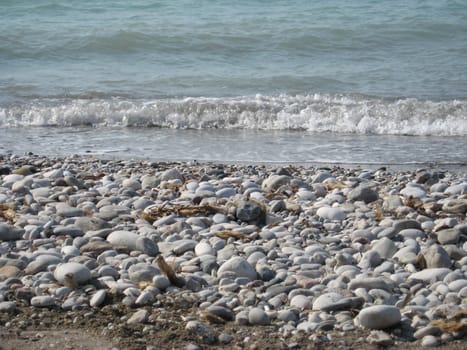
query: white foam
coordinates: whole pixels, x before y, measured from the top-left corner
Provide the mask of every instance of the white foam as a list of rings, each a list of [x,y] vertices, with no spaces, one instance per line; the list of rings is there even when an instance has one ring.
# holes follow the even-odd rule
[[[99,99],[60,99],[38,100],[25,104],[9,106],[0,106],[0,127],[53,126],[81,126],[88,125],[97,127],[108,126],[155,127],[185,129],[204,129],[213,128],[236,129],[293,130],[304,130],[316,132],[363,134],[462,136],[467,135],[467,100],[454,100],[437,102],[413,99],[386,99],[347,95],[331,95],[316,94],[293,96],[284,95],[276,96],[264,96],[260,95],[232,98],[194,98],[147,100]]]

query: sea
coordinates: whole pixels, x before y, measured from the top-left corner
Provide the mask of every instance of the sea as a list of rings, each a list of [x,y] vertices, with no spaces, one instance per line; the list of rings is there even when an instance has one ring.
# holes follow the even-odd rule
[[[293,163],[437,166],[467,167],[467,1],[463,0],[287,0],[0,0],[0,154],[89,155],[100,157],[145,159],[159,161],[194,161]]]

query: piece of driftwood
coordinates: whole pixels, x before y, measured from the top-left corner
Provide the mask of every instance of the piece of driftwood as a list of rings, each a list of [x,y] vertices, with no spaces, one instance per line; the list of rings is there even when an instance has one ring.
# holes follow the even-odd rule
[[[171,283],[177,287],[181,288],[185,285],[185,281],[181,278],[177,276],[177,275],[171,266],[167,264],[167,263],[162,255],[158,255],[156,258],[156,261],[160,269],[167,277]]]
[[[439,327],[443,332],[454,332],[467,331],[467,320],[466,322],[467,314],[467,308],[459,311],[450,318],[448,319],[438,319],[431,322],[431,325]]]

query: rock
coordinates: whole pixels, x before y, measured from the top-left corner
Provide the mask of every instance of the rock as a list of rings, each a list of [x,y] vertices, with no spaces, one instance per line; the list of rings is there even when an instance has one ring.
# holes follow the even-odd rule
[[[157,244],[153,241],[146,237],[138,237],[135,243],[135,250],[140,251],[144,254],[146,254],[149,256],[154,257],[158,255],[159,254],[159,250]]]
[[[384,237],[376,241],[373,245],[372,250],[378,253],[380,257],[384,259],[388,259],[392,257],[397,251],[397,248],[394,242],[390,239],[386,237]]]
[[[20,276],[21,270],[18,266],[9,265],[4,266],[0,267],[0,282],[8,278]]]
[[[425,188],[421,185],[416,183],[408,183],[405,188],[400,191],[400,194],[405,196],[406,197],[411,197],[420,199],[425,197],[427,192],[426,192]]]
[[[221,318],[226,321],[233,321],[235,318],[235,314],[229,309],[225,307],[216,305],[213,305],[209,307],[208,306],[207,310],[209,313]]]
[[[161,179],[162,181],[179,180],[183,182],[184,182],[184,178],[183,176],[178,169],[174,168],[164,171],[161,175]]]
[[[84,213],[81,209],[69,206],[68,204],[62,203],[58,203],[56,207],[57,215],[61,216],[62,217],[79,217],[84,215]]]
[[[442,268],[444,267],[449,268],[451,265],[451,259],[449,255],[444,248],[436,244],[432,244],[429,248],[422,252],[424,258],[426,263],[426,268]]]
[[[94,253],[92,254],[98,255],[106,251],[112,250],[114,246],[110,243],[106,241],[99,241],[95,240],[85,244],[82,246],[80,248],[81,253]]]
[[[4,301],[0,302],[0,314],[3,313],[13,313],[16,309],[16,302],[12,301]]]
[[[207,255],[215,256],[216,254],[216,252],[214,248],[207,242],[199,242],[201,243],[197,243],[194,249],[196,256],[200,256]]]
[[[404,219],[406,220],[401,220],[397,221],[393,224],[393,228],[394,228],[396,234],[397,234],[401,231],[407,229],[416,229],[421,230],[421,225],[418,221],[409,219]]]
[[[46,270],[49,266],[54,265],[55,265],[62,262],[62,258],[55,255],[44,254],[36,257],[35,260],[31,261],[27,266],[24,271],[26,275],[34,275],[39,272]]]
[[[286,175],[272,175],[265,179],[262,184],[262,188],[268,191],[272,192],[276,190],[280,187],[284,185],[288,185],[291,181],[291,177]]]
[[[17,227],[7,224],[0,223],[0,241],[13,241],[21,239],[24,233],[24,230],[18,227]]]
[[[363,278],[358,278],[351,280],[347,289],[354,290],[358,288],[363,288],[367,290],[376,289],[382,289],[391,292],[394,287],[394,282],[390,280],[383,277],[361,277]]]
[[[449,228],[451,229],[446,229],[439,231],[436,233],[438,242],[441,244],[457,244],[460,238],[460,232],[458,229],[454,228]]]
[[[84,265],[79,263],[74,262],[70,262],[58,266],[54,272],[54,276],[57,281],[62,284],[66,284],[71,283],[77,285],[83,284],[87,282],[91,277],[91,273],[89,269]]]
[[[75,220],[74,225],[75,226],[79,228],[84,232],[93,231],[97,231],[102,229],[109,228],[112,226],[107,222],[106,221],[96,217],[92,217],[84,216],[83,217],[79,217]]]
[[[299,294],[293,297],[290,301],[290,306],[295,307],[302,310],[310,309],[312,306],[312,298],[308,296]]]
[[[221,265],[217,273],[218,278],[222,278],[223,275],[230,276],[234,276],[234,278],[241,277],[246,277],[252,281],[257,278],[257,274],[255,270],[246,260],[241,257],[232,257]]]
[[[424,336],[421,342],[422,347],[435,347],[439,345],[440,344],[439,339],[432,335],[427,335],[425,336]]]
[[[128,271],[128,275],[131,281],[135,282],[136,283],[144,281],[152,281],[155,275],[161,274],[160,273],[160,271],[154,266],[147,263],[138,263],[129,267]]]
[[[242,201],[237,205],[236,212],[236,216],[239,220],[243,221],[248,222],[259,219],[263,219],[264,221],[264,216],[265,214],[263,210],[257,203],[250,201]]]
[[[432,280],[437,281],[442,280],[447,274],[451,272],[451,269],[447,268],[430,268],[412,274],[409,276],[409,280],[418,280],[426,283],[432,281]]]
[[[345,219],[346,215],[344,211],[342,209],[334,207],[322,207],[317,210],[317,215],[324,219],[330,220],[333,221],[341,221]]]
[[[358,321],[360,325],[366,328],[373,329],[385,329],[397,325],[401,320],[401,316],[400,309],[394,306],[386,305],[375,305],[363,309],[359,312],[358,316]]]
[[[51,307],[56,306],[56,302],[54,298],[50,296],[46,295],[42,296],[37,296],[33,297],[30,301],[31,306],[38,307]]]
[[[330,292],[321,295],[314,300],[313,305],[313,310],[320,310],[328,308],[329,306],[341,301],[344,297],[338,293]]]
[[[381,347],[388,347],[394,344],[393,340],[389,334],[383,331],[377,330],[375,330],[370,332],[370,334],[367,338],[367,342],[371,344],[374,344]]]
[[[104,301],[107,295],[106,291],[102,289],[100,290],[99,290],[95,293],[93,295],[90,300],[90,306],[93,307],[99,307]]]
[[[143,309],[137,311],[127,320],[127,324],[131,325],[132,324],[136,324],[145,323],[147,322],[149,317],[149,313],[147,310]]]
[[[251,325],[268,325],[272,322],[268,314],[263,310],[259,308],[253,308],[249,311],[248,316],[248,320]]]
[[[119,231],[114,231],[107,237],[107,241],[111,243],[115,247],[124,247],[131,251],[140,251],[151,256],[156,256],[159,252],[159,250],[156,243],[150,240],[149,238],[140,236],[136,233],[128,231],[121,230]]]
[[[166,277],[161,275],[155,275],[153,279],[153,283],[155,287],[162,291],[169,287],[171,284],[170,280]]]
[[[355,188],[349,193],[348,198],[353,201],[362,201],[366,203],[370,203],[375,201],[379,199],[379,197],[378,192],[371,188],[366,185],[360,185]]]

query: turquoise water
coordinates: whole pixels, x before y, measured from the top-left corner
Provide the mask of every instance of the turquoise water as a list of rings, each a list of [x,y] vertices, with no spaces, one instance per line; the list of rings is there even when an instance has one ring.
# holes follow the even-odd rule
[[[467,1],[373,1],[369,0],[287,1],[225,1],[83,0],[79,1],[37,0],[2,0],[0,15],[0,137],[13,128],[52,126],[62,128],[65,135],[71,127],[90,127],[101,135],[115,133],[108,128],[132,128],[133,132],[151,127],[166,129],[199,129],[208,133],[215,129],[275,131],[274,138],[288,137],[276,131],[294,131],[310,135],[331,135],[329,142],[345,135],[400,135],[402,144],[406,135],[422,136],[430,143],[430,137],[456,138],[457,152],[453,158],[466,160],[467,110]],[[38,148],[25,141],[21,149]],[[411,153],[400,146],[401,156]],[[43,152],[54,152],[43,144]],[[379,138],[370,138],[375,145]]]

